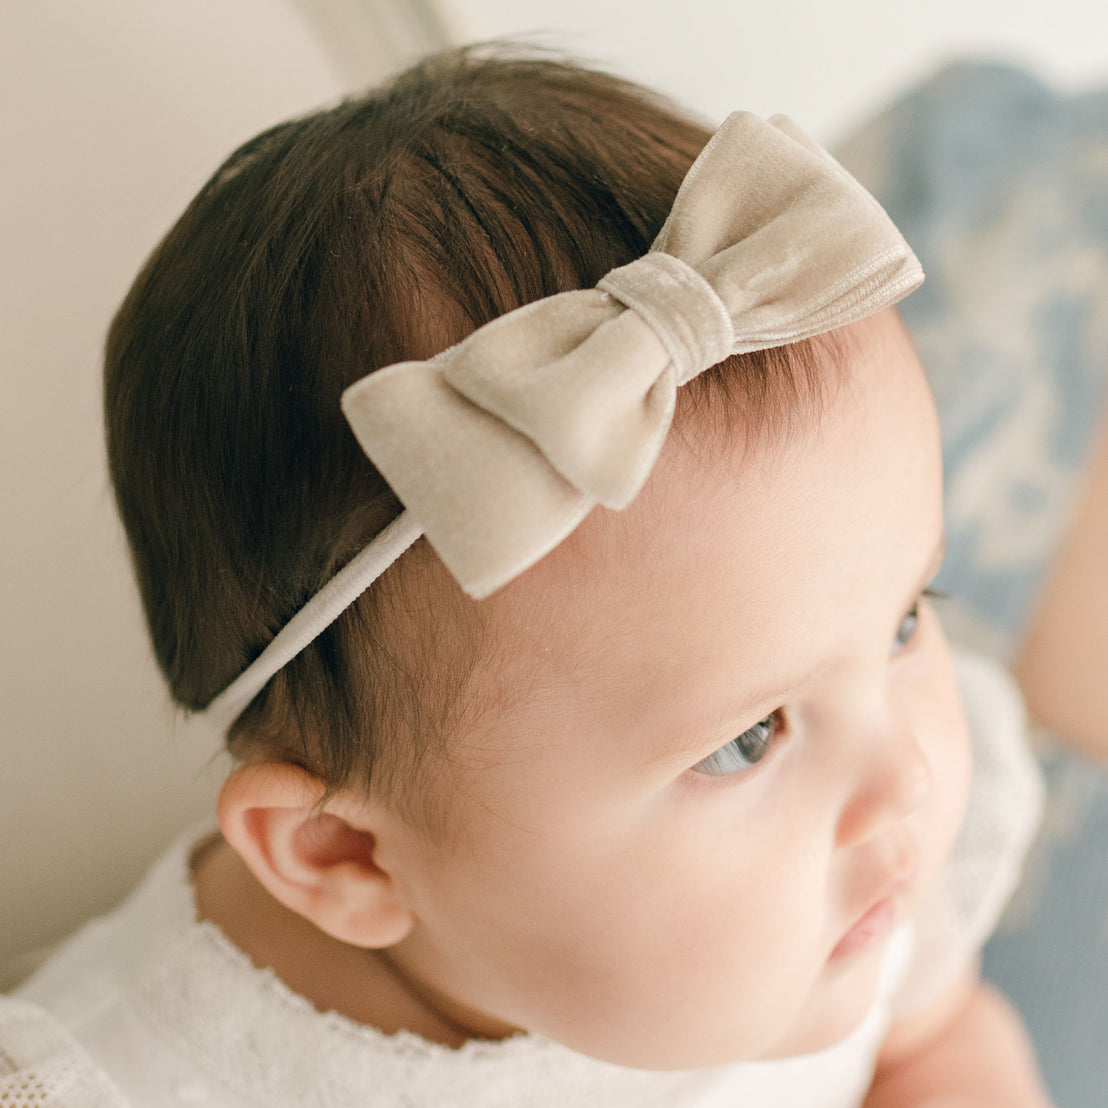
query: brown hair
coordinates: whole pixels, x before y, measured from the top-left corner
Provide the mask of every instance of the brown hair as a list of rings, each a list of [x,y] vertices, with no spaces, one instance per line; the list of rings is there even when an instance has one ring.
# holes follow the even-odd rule
[[[707,130],[637,86],[557,60],[514,52],[469,49],[434,56],[376,91],[273,128],[244,144],[215,173],[143,267],[111,327],[106,349],[105,406],[110,467],[156,654],[178,704],[200,710],[248,664],[299,607],[400,510],[395,496],[358,448],[340,413],[339,396],[348,384],[386,363],[431,356],[494,317],[553,292],[594,285],[605,272],[644,253],[660,228],[683,176],[709,136]],[[388,629],[404,610],[395,573],[403,560],[271,681],[232,728],[230,741],[308,765],[333,788],[389,772],[403,742],[413,755],[442,727],[450,689],[464,683],[464,673],[431,675],[423,661],[400,657]],[[757,406],[795,388],[796,353],[767,352],[727,360],[740,368],[726,386]],[[431,612],[432,626],[448,627],[458,614]]]

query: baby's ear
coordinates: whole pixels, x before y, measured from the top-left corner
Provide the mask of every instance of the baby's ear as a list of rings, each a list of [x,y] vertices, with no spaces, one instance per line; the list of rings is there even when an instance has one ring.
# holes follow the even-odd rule
[[[338,940],[363,947],[384,948],[404,939],[415,921],[396,875],[381,863],[388,853],[388,835],[401,832],[395,816],[378,802],[342,791],[321,809],[317,806],[324,790],[323,782],[308,772],[288,763],[266,762],[239,766],[230,774],[221,791],[217,811],[222,834],[268,892],[288,908]]]

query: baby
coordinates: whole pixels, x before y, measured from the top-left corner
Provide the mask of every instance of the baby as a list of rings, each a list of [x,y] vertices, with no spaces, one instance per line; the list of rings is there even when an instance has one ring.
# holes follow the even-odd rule
[[[140,273],[108,336],[105,397],[110,466],[158,658],[178,703],[225,720],[236,765],[219,796],[219,830],[182,839],[123,908],[79,934],[20,991],[24,1021],[53,1015],[105,1104],[771,1106],[1047,1105],[1017,1017],[975,977],[974,956],[1011,888],[1033,825],[1037,795],[1008,684],[977,660],[954,664],[927,595],[944,551],[938,427],[926,380],[892,305],[923,279],[915,258],[874,200],[789,122],[735,114],[715,135],[631,84],[549,59],[466,51],[433,58],[368,96],[272,129],[239,149],[204,188]]]

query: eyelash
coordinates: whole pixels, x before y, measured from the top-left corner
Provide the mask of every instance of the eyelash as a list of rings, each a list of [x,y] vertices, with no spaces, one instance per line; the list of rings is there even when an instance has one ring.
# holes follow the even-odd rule
[[[696,764],[693,768],[697,772],[712,776],[729,776],[754,766],[762,759],[781,726],[782,714],[779,709],[769,716],[755,724]],[[748,753],[741,748],[745,742],[754,744],[752,751]]]
[[[898,653],[910,645],[918,630],[920,602],[924,599],[934,599],[943,597],[947,595],[930,588],[926,588],[902,619],[894,636],[894,653]],[[910,619],[913,624],[902,642],[899,641],[902,628]]]
[[[693,767],[694,771],[711,776],[731,776],[757,765],[766,754],[773,740],[780,730],[783,722],[781,708],[772,713],[700,761]],[[920,603],[925,598],[930,599],[941,598],[944,594],[928,588],[903,616],[895,634],[893,653],[898,654],[909,646],[918,632]],[[910,621],[911,626],[900,642],[903,627]]]

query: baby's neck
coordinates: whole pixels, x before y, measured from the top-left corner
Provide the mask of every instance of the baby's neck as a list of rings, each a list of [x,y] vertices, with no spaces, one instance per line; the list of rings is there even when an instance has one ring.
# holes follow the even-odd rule
[[[258,968],[272,970],[285,985],[308,1000],[320,1012],[332,1011],[390,1035],[404,1029],[436,1043],[457,1047],[467,1038],[460,1028],[418,997],[393,967],[385,952],[360,948],[334,939],[280,903],[260,884],[243,861],[221,837],[194,856],[192,872],[198,919],[214,923]]]

